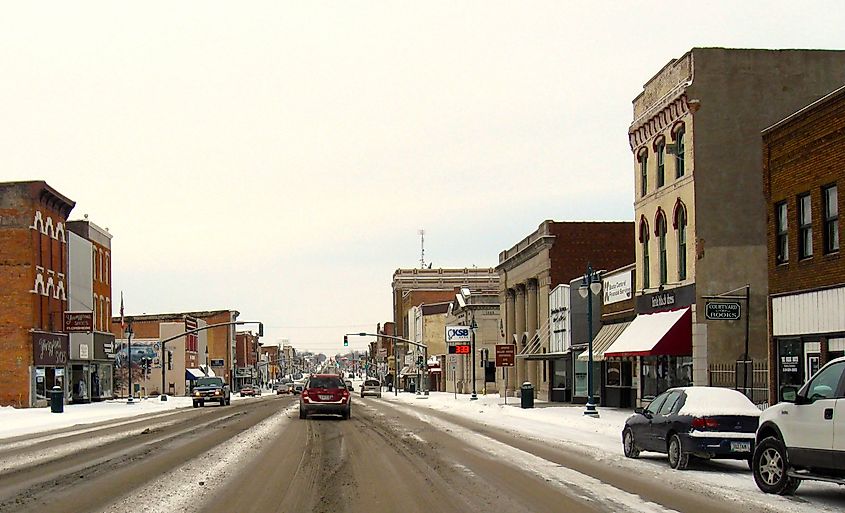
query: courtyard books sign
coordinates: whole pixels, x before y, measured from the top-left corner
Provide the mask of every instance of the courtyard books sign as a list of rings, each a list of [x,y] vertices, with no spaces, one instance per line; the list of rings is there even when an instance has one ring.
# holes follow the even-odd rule
[[[497,344],[495,347],[496,351],[495,356],[495,363],[496,367],[513,367],[515,364],[516,346],[512,344]]]
[[[737,320],[741,318],[741,306],[739,302],[706,302],[705,317],[709,320]]]

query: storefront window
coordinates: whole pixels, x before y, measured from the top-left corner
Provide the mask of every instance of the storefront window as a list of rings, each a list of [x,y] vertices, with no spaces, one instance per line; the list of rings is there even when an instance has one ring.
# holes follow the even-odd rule
[[[554,373],[552,387],[558,389],[564,389],[568,388],[567,367],[561,363],[555,362],[558,363],[554,367]]]
[[[576,358],[574,360],[574,371],[575,375],[574,386],[574,395],[578,397],[587,397],[587,375],[588,363]]]
[[[607,369],[606,382],[607,386],[621,386],[621,369],[622,361],[607,361]]]
[[[673,387],[688,386],[692,385],[692,358],[688,356],[677,357],[671,356],[648,356],[642,358],[641,376],[642,396],[644,400],[649,400],[666,390]]]

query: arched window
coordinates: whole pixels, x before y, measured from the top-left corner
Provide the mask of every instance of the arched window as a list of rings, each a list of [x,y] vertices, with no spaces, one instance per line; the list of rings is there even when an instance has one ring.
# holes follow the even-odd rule
[[[677,233],[678,255],[678,280],[683,282],[687,277],[687,214],[685,206],[679,199],[675,207],[675,211],[673,223]]]
[[[99,249],[99,263],[98,261],[99,267],[98,271],[99,275],[99,281],[103,283],[103,253],[102,249]]]
[[[110,322],[112,313],[111,308],[110,302],[110,298],[106,296],[105,317],[103,322],[104,326],[103,332],[106,332],[110,330]]]
[[[644,197],[647,195],[648,189],[648,152],[647,148],[642,148],[638,156],[638,159],[640,171],[640,184],[641,196]]]
[[[675,142],[675,161],[676,179],[684,176],[685,172],[685,130],[683,124],[674,132]]]
[[[96,281],[97,271],[97,252],[95,248],[92,248],[92,281]]]
[[[99,303],[98,297],[95,293],[93,296],[93,301],[92,306],[94,322],[93,323],[95,327],[98,326],[99,320],[99,308],[98,301]]]
[[[109,284],[110,280],[110,256],[108,252],[106,252],[105,255],[105,273],[104,271],[105,279],[105,283]]]
[[[649,247],[649,236],[650,238],[648,223],[643,216],[640,223],[640,235],[639,240],[641,245],[642,257],[642,288],[646,289],[650,288],[650,270]]]
[[[665,186],[665,139],[661,135],[656,142],[654,148],[656,156],[656,187],[659,188]]]
[[[659,210],[655,219],[656,226],[655,233],[658,239],[659,251],[659,284],[664,286],[667,282],[668,274],[667,265],[666,230],[667,232],[666,219],[662,210]]]

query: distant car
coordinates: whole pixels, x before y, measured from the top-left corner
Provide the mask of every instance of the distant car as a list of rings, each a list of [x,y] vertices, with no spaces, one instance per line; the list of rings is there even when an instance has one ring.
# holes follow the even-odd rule
[[[349,419],[351,415],[351,392],[346,387],[341,378],[335,374],[325,374],[319,375],[315,374],[310,377],[300,396],[299,407],[299,419],[304,419],[311,414],[336,414],[341,415],[343,419]]]
[[[277,395],[286,394],[292,393],[292,388],[293,388],[291,383],[280,383],[275,386],[276,393]]]
[[[241,397],[250,396],[254,397],[261,394],[260,387],[253,385],[243,385],[240,390],[239,393]]]
[[[204,403],[212,401],[217,402],[222,406],[229,405],[231,400],[229,386],[219,377],[203,377],[197,379],[193,389],[191,393],[193,401],[193,408],[204,406]]]
[[[706,459],[741,459],[750,462],[753,453],[755,436],[761,412],[744,394],[732,389],[701,386],[672,388],[659,395],[645,408],[636,408],[634,414],[627,419],[622,434],[623,450],[626,457],[637,458],[641,451],[654,451],[668,454],[669,465],[674,469],[683,470],[688,466],[690,456]]]
[[[353,391],[354,390],[354,386],[352,381],[348,379],[343,381],[347,389],[351,391]]]
[[[366,395],[373,395],[377,397],[381,397],[381,384],[378,379],[368,378],[363,383],[361,386],[361,397],[364,397]]]
[[[295,381],[292,385],[292,393],[295,394],[300,394],[303,390],[305,387],[305,381]]]

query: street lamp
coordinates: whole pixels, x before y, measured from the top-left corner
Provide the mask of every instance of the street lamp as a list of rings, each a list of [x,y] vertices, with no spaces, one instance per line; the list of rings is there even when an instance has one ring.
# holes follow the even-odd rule
[[[600,417],[594,402],[593,373],[593,344],[592,321],[592,307],[593,299],[590,293],[597,295],[601,292],[602,286],[601,280],[599,272],[593,270],[589,263],[587,270],[584,276],[581,285],[578,290],[582,298],[587,299],[588,305],[587,319],[588,331],[588,398],[584,415]]]

